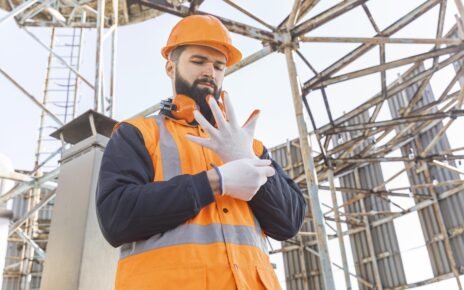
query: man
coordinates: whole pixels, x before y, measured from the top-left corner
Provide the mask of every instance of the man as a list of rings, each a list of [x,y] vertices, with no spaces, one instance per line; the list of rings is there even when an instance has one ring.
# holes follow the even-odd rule
[[[255,125],[259,112],[255,111],[243,127],[239,126],[229,96],[221,91],[225,68],[239,62],[242,55],[232,44],[227,30],[219,20],[211,16],[195,16],[184,17],[174,28],[161,54],[167,59],[166,72],[172,82],[174,99],[163,102],[161,113],[153,117],[128,120],[117,125],[104,153],[97,192],[97,212],[102,232],[112,246],[121,246],[121,258],[118,265],[116,289],[280,289],[267,252],[266,235],[278,240],[288,240],[297,233],[304,219],[306,204],[298,187],[269,156],[267,149],[258,141],[253,139]]]

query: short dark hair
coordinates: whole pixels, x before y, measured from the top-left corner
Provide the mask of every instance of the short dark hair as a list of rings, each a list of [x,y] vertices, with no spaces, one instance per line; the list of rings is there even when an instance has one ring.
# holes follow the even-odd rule
[[[186,48],[186,46],[179,46],[175,48],[174,48],[170,54],[169,57],[170,60],[174,62],[178,61],[179,58],[182,53]]]

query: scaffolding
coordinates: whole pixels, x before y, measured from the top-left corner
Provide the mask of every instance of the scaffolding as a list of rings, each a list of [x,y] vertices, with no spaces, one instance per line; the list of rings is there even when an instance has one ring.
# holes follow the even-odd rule
[[[301,188],[309,205],[308,215],[299,234],[270,253],[283,253],[287,289],[335,289],[334,269],[343,270],[345,289],[403,289],[418,287],[454,277],[457,289],[463,289],[459,278],[464,272],[464,183],[461,176],[464,172],[457,163],[464,158],[464,147],[451,147],[446,134],[464,114],[462,107],[464,96],[464,7],[461,0],[423,0],[405,14],[390,12],[395,18],[385,26],[379,18],[374,1],[362,0],[335,1],[330,4],[315,0],[295,0],[287,16],[275,24],[268,23],[234,0],[222,0],[223,4],[248,17],[249,22],[241,22],[201,9],[209,1],[197,0],[184,1],[166,0],[108,1],[0,0],[0,8],[10,12],[0,19],[0,24],[13,18],[22,29],[49,52],[42,102],[0,67],[0,73],[35,104],[41,112],[34,170],[24,173],[15,188],[0,196],[0,203],[15,199],[15,216],[10,231],[10,242],[3,289],[38,289],[57,177],[60,169],[56,162],[67,145],[63,138],[45,151],[47,128],[56,128],[73,119],[77,111],[81,86],[91,90],[93,96],[91,108],[110,117],[115,113],[117,36],[118,26],[149,20],[162,14],[184,17],[193,14],[211,14],[219,18],[230,31],[258,42],[261,48],[225,72],[229,75],[273,53],[281,53],[285,59],[299,137],[271,149],[272,155]],[[409,284],[403,264],[404,259],[394,221],[412,213],[417,213],[433,273],[430,279]],[[333,88],[341,83],[352,84],[371,76],[377,76],[377,94],[369,97],[359,87],[354,92],[365,100],[348,112],[335,113]],[[362,36],[321,36],[316,33],[321,27],[335,23],[352,12],[365,18],[369,28]],[[322,43],[329,45],[354,45],[352,49],[327,66],[317,70],[308,58],[305,47]],[[95,66],[93,76],[85,76],[79,66],[82,53],[82,37],[84,28],[96,29]],[[409,24],[431,13],[436,13],[435,36],[429,38],[397,37]],[[453,67],[453,75],[447,77],[447,85],[436,99],[431,83],[443,71]],[[390,48],[409,45],[421,46],[405,57],[391,60],[386,56]],[[30,27],[50,27],[50,41],[47,45],[35,35]],[[341,264],[332,263],[329,244],[332,239],[337,239]],[[376,58],[360,68],[352,65],[371,53]],[[394,173],[385,171],[385,164],[400,164]],[[157,111],[160,106],[156,105],[138,114],[147,115]],[[396,202],[398,198],[411,200],[409,208]],[[396,181],[407,178],[408,185],[395,188]],[[321,201],[322,193],[329,193],[331,205]],[[58,37],[63,38],[65,51],[57,49]],[[451,21],[446,13],[451,9],[457,13]],[[303,83],[299,80],[303,74],[311,76]],[[105,51],[105,42],[110,40],[110,51]],[[320,106],[315,108],[315,99],[321,99]],[[454,24],[446,31],[446,21]]]

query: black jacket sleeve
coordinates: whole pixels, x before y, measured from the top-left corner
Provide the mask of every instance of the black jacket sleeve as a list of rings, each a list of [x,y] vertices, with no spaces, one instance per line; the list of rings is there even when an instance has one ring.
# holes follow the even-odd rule
[[[271,159],[273,165],[276,171],[275,175],[268,178],[268,181],[261,187],[257,193],[249,203],[250,206],[265,233],[272,238],[281,241],[286,240],[296,235],[302,225],[307,209],[306,202],[300,189],[275,161],[270,158],[269,154],[266,148],[260,159]]]
[[[213,193],[205,172],[194,175],[182,175],[174,177],[168,181],[154,182],[154,171],[151,159],[144,143],[143,137],[137,128],[124,122],[115,132],[106,147],[102,160],[96,194],[96,201],[97,215],[103,235],[113,247],[117,247],[124,243],[145,239],[155,234],[162,233],[179,225],[198,214],[203,207],[214,201]]]

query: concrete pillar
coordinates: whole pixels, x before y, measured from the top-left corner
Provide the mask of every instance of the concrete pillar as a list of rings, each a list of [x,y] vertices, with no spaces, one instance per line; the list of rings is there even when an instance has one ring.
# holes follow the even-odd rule
[[[119,250],[110,246],[103,237],[99,228],[95,206],[95,192],[102,155],[108,141],[108,137],[115,122],[104,116],[90,110],[66,125],[51,135],[64,141],[75,145],[66,151],[62,157],[57,191],[45,261],[41,289],[46,290],[85,290],[92,289],[107,290],[114,289],[115,272],[119,254]]]

